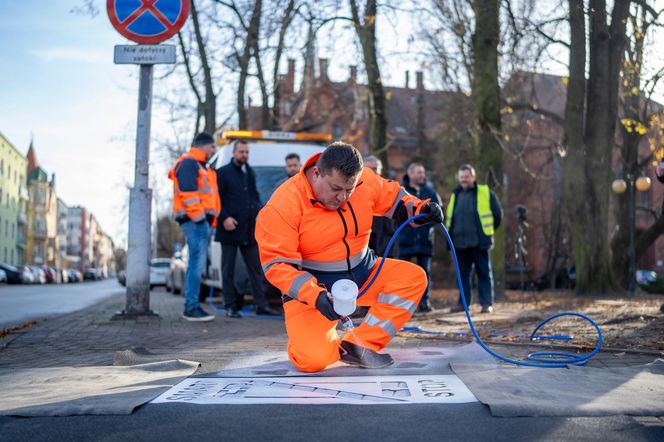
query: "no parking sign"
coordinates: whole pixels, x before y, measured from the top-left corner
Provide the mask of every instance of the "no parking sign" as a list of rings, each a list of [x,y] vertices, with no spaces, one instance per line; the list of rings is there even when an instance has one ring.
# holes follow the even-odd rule
[[[140,44],[157,44],[175,35],[184,24],[189,14],[190,0],[107,0],[107,12],[112,25],[120,34],[129,39]]]

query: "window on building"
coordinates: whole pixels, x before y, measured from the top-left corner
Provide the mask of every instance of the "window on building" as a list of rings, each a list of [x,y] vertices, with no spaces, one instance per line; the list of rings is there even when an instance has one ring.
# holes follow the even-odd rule
[[[11,249],[11,263],[14,265],[18,264],[14,261],[14,251],[15,250]]]
[[[4,175],[4,159],[1,159],[0,162],[0,176]]]
[[[8,220],[5,220],[5,236],[8,237],[9,235],[9,224]]]
[[[3,262],[7,262],[7,248],[5,247],[3,248],[4,252],[4,258]]]
[[[15,223],[12,222],[11,227],[12,235],[12,239],[15,239],[15,227],[16,227]]]

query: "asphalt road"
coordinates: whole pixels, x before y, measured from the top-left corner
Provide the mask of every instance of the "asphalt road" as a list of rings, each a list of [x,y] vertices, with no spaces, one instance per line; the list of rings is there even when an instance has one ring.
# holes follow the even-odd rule
[[[114,278],[101,281],[74,283],[70,284],[44,285],[0,285],[0,328],[15,326],[27,321],[38,320],[80,310],[115,294],[121,293],[125,290]]]
[[[644,424],[633,417],[623,416],[592,418],[496,418],[491,416],[487,407],[479,403],[434,406],[430,405],[304,406],[269,405],[221,406],[205,406],[186,404],[149,404],[141,407],[130,416],[87,416],[40,418],[16,418],[0,417],[0,440],[21,441],[83,440],[90,441],[180,441],[184,440],[205,441],[219,440],[242,441],[338,441],[351,440],[374,441],[533,441],[599,440],[603,442],[616,441],[664,441],[664,428],[661,421],[657,424]]]

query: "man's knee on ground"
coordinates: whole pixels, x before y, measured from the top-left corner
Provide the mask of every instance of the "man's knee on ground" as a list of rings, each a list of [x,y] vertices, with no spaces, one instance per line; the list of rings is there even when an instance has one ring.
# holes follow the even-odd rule
[[[288,355],[291,362],[295,365],[297,369],[303,372],[319,372],[329,365],[337,361],[339,357],[338,343],[330,345],[321,343],[320,348],[301,349],[297,349],[290,345],[288,349]]]

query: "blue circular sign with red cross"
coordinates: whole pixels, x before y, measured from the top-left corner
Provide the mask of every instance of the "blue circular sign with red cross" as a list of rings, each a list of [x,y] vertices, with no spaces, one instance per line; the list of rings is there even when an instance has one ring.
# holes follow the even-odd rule
[[[107,0],[107,12],[112,25],[120,34],[129,39],[140,44],[156,44],[166,40],[177,33],[186,21],[189,14],[190,0]]]

